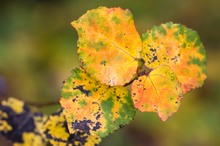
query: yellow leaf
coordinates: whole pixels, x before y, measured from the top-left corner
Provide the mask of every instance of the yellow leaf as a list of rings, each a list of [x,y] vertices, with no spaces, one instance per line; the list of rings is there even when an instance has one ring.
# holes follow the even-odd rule
[[[97,81],[93,79],[82,69],[76,69],[72,70],[72,75],[65,81],[64,86],[62,90],[62,97],[59,101],[64,109],[64,113],[68,124],[68,128],[71,133],[75,133],[78,131],[82,131],[88,134],[95,135],[102,137],[104,137],[118,129],[124,125],[128,124],[134,117],[135,111],[131,97],[129,92],[126,88],[119,86],[112,87],[104,85]]]
[[[24,132],[22,135],[23,142],[21,143],[17,142],[12,145],[15,146],[43,146],[47,144],[42,140],[42,136],[40,135],[34,134],[36,133],[28,132]]]
[[[137,59],[140,57],[140,53],[142,45],[140,37],[134,25],[133,17],[129,10],[124,10],[120,8],[112,8],[101,7],[89,11],[77,20],[72,22],[73,27],[77,30],[79,38],[78,41],[78,54],[83,66],[86,70],[94,79],[98,80],[102,83],[113,86],[116,85],[123,85],[132,80],[136,72],[138,65]]]
[[[6,106],[12,108],[12,110],[16,112],[18,114],[23,112],[24,104],[24,102],[11,97],[10,98],[9,97],[7,101],[3,100],[2,102],[2,106]]]
[[[148,112],[154,112],[158,113],[159,117],[164,121],[174,113],[177,111],[180,105],[180,102],[182,98],[182,91],[180,85],[174,72],[167,66],[161,66],[157,68],[156,68],[148,74],[146,75],[141,76],[136,80],[132,83],[132,97],[134,104],[135,108],[136,108],[143,112],[145,111]]]
[[[202,86],[203,82],[206,77],[206,56],[204,48],[197,33],[194,31],[180,24],[167,23],[159,26],[154,27],[142,36],[143,44],[143,50],[141,56],[145,61],[145,65],[150,68],[153,69],[161,65],[166,65],[170,66],[177,76],[178,79],[181,84],[181,87],[184,93],[186,93],[192,89]]]

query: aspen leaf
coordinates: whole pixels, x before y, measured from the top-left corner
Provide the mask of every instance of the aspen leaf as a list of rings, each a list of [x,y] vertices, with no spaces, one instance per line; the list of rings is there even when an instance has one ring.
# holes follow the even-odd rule
[[[166,23],[159,26],[155,26],[150,30],[144,34],[143,34],[142,38],[143,42],[143,50],[141,55],[145,62],[146,66],[152,69],[156,68],[160,65],[166,65],[170,66],[177,76],[184,94],[193,89],[202,86],[203,82],[206,77],[206,56],[204,48],[197,33],[191,29],[188,28],[180,24],[175,24],[171,23]]]
[[[62,91],[62,97],[59,101],[64,109],[64,113],[67,121],[69,132],[73,134],[79,131],[82,131],[90,135],[96,135],[102,137],[104,137],[127,124],[133,119],[135,113],[135,109],[129,92],[126,88],[119,86],[115,86],[113,87],[105,85],[93,79],[81,68],[77,68],[72,71],[72,75],[65,81]]]
[[[41,145],[42,146],[46,145],[46,143],[44,135],[42,129],[43,124],[46,120],[48,118],[44,115],[40,113],[32,113],[26,103],[17,99],[13,98],[9,98],[8,100],[4,100],[1,102],[0,109],[0,133],[7,138],[13,142],[14,142],[14,146],[37,146]]]
[[[136,80],[132,83],[132,97],[134,104],[135,108],[136,108],[143,112],[145,111],[148,112],[157,112],[160,118],[164,121],[166,121],[168,117],[169,117],[178,110],[182,96],[182,92],[180,84],[174,72],[167,66],[161,66],[157,68],[156,68],[148,74],[146,75],[141,76]]]
[[[49,116],[49,118],[46,122],[43,127],[43,129],[45,132],[46,137],[52,145],[57,146],[95,146],[95,145],[100,143],[101,142],[101,138],[97,136],[89,135],[84,132],[80,131],[76,133],[72,134],[70,134],[67,126],[67,123],[62,110],[60,110],[60,111]]]
[[[81,61],[83,66],[90,75],[95,79],[105,84],[113,86],[116,85],[123,85],[127,83],[133,79],[136,73],[137,68],[138,64],[137,58],[140,58],[140,54],[142,43],[139,35],[135,28],[132,13],[128,10],[124,10],[120,8],[112,8],[100,7],[96,9],[90,10],[85,14],[81,16],[78,20],[71,22],[72,26],[76,29],[79,37],[77,45],[78,49],[79,58]]]

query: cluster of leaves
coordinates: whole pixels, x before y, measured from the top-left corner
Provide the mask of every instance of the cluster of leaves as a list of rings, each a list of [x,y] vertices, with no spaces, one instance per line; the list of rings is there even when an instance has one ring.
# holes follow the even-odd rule
[[[62,89],[60,103],[63,109],[59,112],[48,117],[37,113],[32,113],[22,101],[20,106],[17,105],[15,110],[10,101],[2,103],[0,110],[1,117],[0,122],[0,131],[19,146],[19,142],[32,142],[37,141],[43,143],[48,140],[52,145],[95,145],[101,142],[101,138],[105,137],[116,130],[130,123],[135,115],[136,109],[145,112],[156,112],[163,121],[166,121],[173,113],[177,112],[184,94],[195,88],[202,86],[203,82],[206,77],[206,58],[204,48],[196,32],[180,24],[175,24],[171,22],[155,26],[140,37],[136,30],[132,16],[129,10],[124,10],[120,8],[111,8],[101,7],[89,11],[77,20],[72,22],[73,27],[77,30],[79,38],[78,41],[78,52],[81,63],[80,67],[72,70],[72,74],[66,80]],[[18,117],[23,117],[25,122],[20,123]],[[30,129],[26,129],[26,124],[31,125]],[[39,135],[39,140],[35,140],[37,138],[32,135]],[[19,130],[19,133],[13,131]],[[41,121],[39,126],[38,121]]]

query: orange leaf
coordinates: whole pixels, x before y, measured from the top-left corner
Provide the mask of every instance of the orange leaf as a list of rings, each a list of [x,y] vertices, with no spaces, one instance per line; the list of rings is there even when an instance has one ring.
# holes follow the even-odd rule
[[[157,112],[160,118],[164,121],[174,113],[177,111],[180,105],[180,102],[182,98],[182,91],[180,85],[174,72],[167,66],[160,66],[152,71],[147,75],[141,76],[136,80],[132,83],[132,97],[134,104],[135,108],[136,108],[143,112],[145,111],[150,112]]]
[[[129,10],[124,10],[120,8],[112,8],[101,7],[89,11],[77,20],[72,22],[73,27],[77,30],[79,38],[78,41],[78,54],[83,66],[86,70],[94,79],[98,80],[102,83],[113,86],[116,85],[123,85],[127,83],[132,80],[137,70],[138,64],[137,58],[139,58],[142,44],[139,34],[136,30],[132,16]]]
[[[194,88],[202,86],[203,82],[206,77],[206,56],[204,48],[197,33],[194,31],[180,24],[167,23],[159,26],[154,27],[142,36],[143,43],[143,47],[142,56],[145,61],[146,66],[152,69],[157,67],[160,65],[166,65],[170,66],[177,76],[184,94]]]

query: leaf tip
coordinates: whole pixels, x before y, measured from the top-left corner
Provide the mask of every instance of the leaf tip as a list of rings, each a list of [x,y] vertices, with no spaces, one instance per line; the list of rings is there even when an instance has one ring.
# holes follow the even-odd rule
[[[72,27],[74,27],[75,29],[76,25],[76,20],[75,20],[70,23]]]
[[[167,121],[168,117],[162,117],[164,116],[160,117],[163,122]]]

